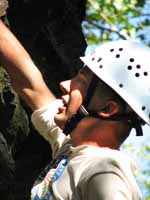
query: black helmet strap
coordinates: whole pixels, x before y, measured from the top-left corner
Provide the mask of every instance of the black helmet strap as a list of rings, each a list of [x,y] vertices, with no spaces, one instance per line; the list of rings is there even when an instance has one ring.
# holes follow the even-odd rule
[[[75,115],[71,116],[73,117],[67,121],[65,126],[64,131],[66,133],[70,133],[77,125],[79,121],[83,118],[90,115],[89,114],[89,113],[86,108],[88,108],[88,106],[92,97],[93,97],[95,90],[97,84],[99,79],[98,78],[96,75],[93,75],[93,77],[89,86],[87,93],[87,95],[83,103],[83,105],[81,105],[78,111]]]
[[[88,108],[90,101],[92,98],[94,94],[97,84],[99,80],[99,78],[95,75],[93,75],[93,77],[89,86],[86,97],[83,103],[83,106],[86,108]]]

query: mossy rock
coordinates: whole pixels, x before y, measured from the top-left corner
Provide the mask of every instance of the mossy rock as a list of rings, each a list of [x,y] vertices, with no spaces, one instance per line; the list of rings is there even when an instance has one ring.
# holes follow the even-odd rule
[[[29,123],[28,116],[25,110],[21,104],[20,100],[18,96],[14,91],[11,86],[9,78],[7,74],[4,69],[0,66],[0,117],[1,121],[0,126],[0,130],[7,142],[8,146],[11,150],[13,154],[15,154],[18,144],[19,146],[28,135],[29,133]]]

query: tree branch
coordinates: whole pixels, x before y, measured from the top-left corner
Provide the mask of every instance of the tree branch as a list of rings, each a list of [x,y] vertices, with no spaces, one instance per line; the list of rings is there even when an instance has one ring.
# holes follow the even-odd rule
[[[130,38],[122,34],[117,30],[113,28],[110,28],[99,25],[93,21],[87,20],[86,20],[89,24],[93,26],[98,28],[99,29],[109,31],[109,32],[113,32],[120,36],[120,38],[124,39],[128,39]]]

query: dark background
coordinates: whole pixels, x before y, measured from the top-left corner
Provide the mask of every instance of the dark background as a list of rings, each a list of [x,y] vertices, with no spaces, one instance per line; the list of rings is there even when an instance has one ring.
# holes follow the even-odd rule
[[[7,18],[2,19],[7,23],[12,31],[18,38],[29,53],[42,73],[47,84],[52,90],[58,98],[60,94],[58,87],[59,82],[73,76],[82,65],[79,59],[79,57],[83,55],[86,47],[85,39],[82,31],[81,24],[85,16],[86,4],[86,0],[45,0],[41,1],[35,0],[9,0],[9,8],[7,14]],[[40,172],[51,159],[51,150],[49,144],[41,137],[35,131],[30,121],[31,110],[19,98],[16,93],[12,90],[8,76],[4,70],[0,67],[0,195],[2,200],[30,200],[30,190],[35,179]]]

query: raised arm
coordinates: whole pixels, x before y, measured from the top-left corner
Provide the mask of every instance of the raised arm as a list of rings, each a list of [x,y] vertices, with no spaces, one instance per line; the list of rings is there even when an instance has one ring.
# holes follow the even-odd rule
[[[55,97],[51,92],[46,85],[40,72],[33,62],[30,56],[29,55],[13,34],[4,24],[0,19],[0,62],[1,62],[8,73],[10,77],[12,85],[14,89],[25,101],[28,105],[33,111],[43,106],[51,101],[55,100]]]
[[[62,104],[61,100],[55,101],[56,99],[52,92],[48,88],[43,79],[42,75],[38,69],[33,62],[29,55],[23,47],[7,27],[0,20],[0,60],[3,64],[10,77],[14,90],[21,96],[30,108],[34,111],[32,115],[32,122],[37,130],[50,144],[52,148],[53,156],[55,156],[66,139],[66,136],[62,132],[62,130],[58,127],[54,121],[55,116],[58,111],[58,107]]]

